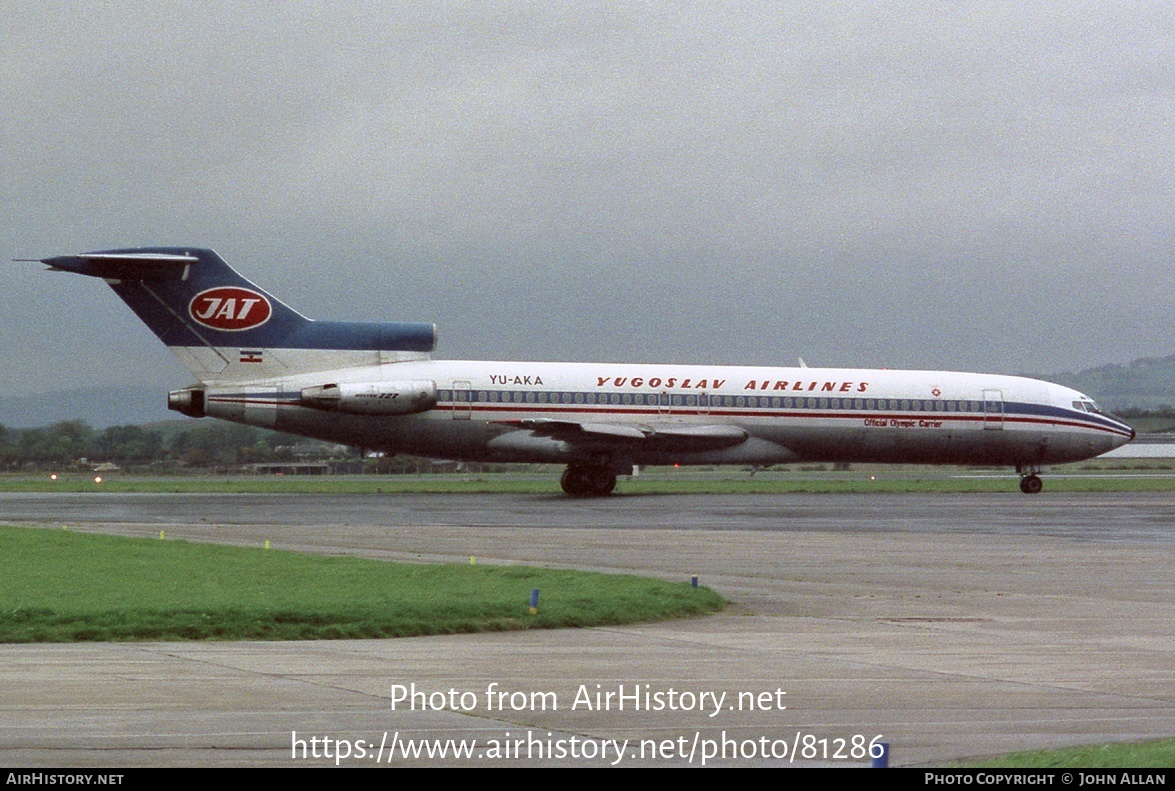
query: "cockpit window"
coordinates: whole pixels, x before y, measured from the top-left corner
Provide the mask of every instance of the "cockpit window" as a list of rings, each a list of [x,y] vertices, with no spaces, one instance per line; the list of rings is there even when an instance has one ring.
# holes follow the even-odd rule
[[[1085,399],[1081,402],[1086,411],[1091,413],[1100,414],[1100,410],[1095,403],[1090,399]]]

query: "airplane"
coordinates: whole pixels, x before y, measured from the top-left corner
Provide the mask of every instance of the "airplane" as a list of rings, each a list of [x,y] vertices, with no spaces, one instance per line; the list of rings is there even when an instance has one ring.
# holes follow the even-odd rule
[[[1092,399],[1073,389],[1031,378],[977,373],[911,370],[435,360],[436,328],[429,323],[316,321],[308,319],[241,276],[211,249],[145,246],[39,259],[50,268],[101,278],[182,361],[199,383],[168,393],[168,408],[192,417],[206,416],[379,451],[457,460],[566,464],[560,487],[573,498],[604,496],[637,465],[769,465],[807,462],[951,464],[1015,467],[1023,493],[1040,493],[1042,466],[1089,459],[1129,442],[1136,434],[1130,426],[1101,411]]]

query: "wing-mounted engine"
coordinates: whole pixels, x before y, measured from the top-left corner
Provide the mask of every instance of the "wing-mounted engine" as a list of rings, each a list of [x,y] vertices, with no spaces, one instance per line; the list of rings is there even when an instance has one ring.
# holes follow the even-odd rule
[[[306,388],[301,391],[300,401],[302,405],[323,410],[362,415],[405,415],[425,412],[435,407],[438,399],[436,383],[431,380],[412,380],[369,383],[355,383],[329,384]]]

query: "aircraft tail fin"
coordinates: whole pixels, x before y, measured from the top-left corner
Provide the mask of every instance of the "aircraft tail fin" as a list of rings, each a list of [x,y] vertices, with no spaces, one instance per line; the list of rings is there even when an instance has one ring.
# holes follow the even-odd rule
[[[102,278],[141,320],[171,349],[201,382],[270,379],[322,370],[424,358],[435,347],[436,333],[433,324],[392,322],[320,322],[306,318],[236,272],[211,249],[154,247],[102,251],[41,259],[49,268]]]

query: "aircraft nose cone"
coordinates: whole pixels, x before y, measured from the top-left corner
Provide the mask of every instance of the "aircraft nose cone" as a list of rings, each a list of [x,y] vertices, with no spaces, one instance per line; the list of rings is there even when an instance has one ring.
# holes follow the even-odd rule
[[[1127,442],[1131,441],[1135,438],[1137,433],[1135,428],[1127,423],[1122,418],[1115,418],[1116,421],[1121,427],[1129,432],[1129,436]]]

